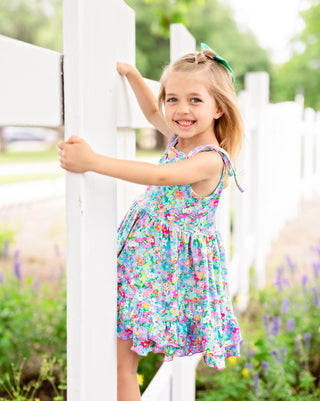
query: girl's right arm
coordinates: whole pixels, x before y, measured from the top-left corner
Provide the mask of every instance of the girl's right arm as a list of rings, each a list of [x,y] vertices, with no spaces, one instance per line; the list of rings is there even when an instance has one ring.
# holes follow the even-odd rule
[[[155,97],[138,70],[130,64],[122,63],[117,62],[117,70],[119,74],[124,75],[127,79],[134,92],[140,107],[147,120],[159,131],[166,136],[170,138],[173,133],[169,128],[164,120],[161,115],[158,108],[157,101]]]
[[[120,160],[95,153],[86,141],[76,136],[71,136],[68,141],[58,143],[60,166],[65,170],[77,173],[81,173],[90,171],[139,184],[148,185],[180,185],[201,183],[210,184],[210,188],[217,185],[221,176],[223,164],[221,157],[217,152],[202,152],[186,160],[156,165],[139,161],[124,160]]]

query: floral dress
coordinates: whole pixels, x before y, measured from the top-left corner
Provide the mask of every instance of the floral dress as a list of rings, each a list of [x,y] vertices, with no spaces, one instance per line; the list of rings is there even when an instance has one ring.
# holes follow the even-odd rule
[[[142,198],[134,203],[127,213],[118,230],[119,251],[118,256],[118,319],[117,324],[118,338],[133,340],[132,350],[144,356],[151,352],[165,354],[164,361],[170,361],[175,356],[186,356],[202,352],[205,364],[220,370],[225,367],[225,359],[232,356],[239,356],[239,346],[241,339],[238,323],[233,312],[228,284],[228,274],[225,262],[225,254],[220,234],[215,227],[215,214],[227,174],[233,175],[240,190],[229,156],[222,148],[211,145],[204,145],[196,148],[187,155],[175,148],[179,137],[175,134],[171,139],[159,163],[168,163],[187,159],[203,151],[216,151],[222,156],[224,166],[220,181],[216,189],[210,196],[204,197],[196,194],[189,185],[157,186],[149,186]]]

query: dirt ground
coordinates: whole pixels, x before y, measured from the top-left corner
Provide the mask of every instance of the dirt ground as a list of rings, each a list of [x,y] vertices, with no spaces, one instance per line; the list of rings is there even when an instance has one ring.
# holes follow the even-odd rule
[[[31,276],[37,281],[48,281],[54,283],[58,282],[61,275],[65,270],[66,246],[65,201],[63,197],[33,203],[10,206],[0,210],[0,225],[5,223],[16,231],[14,243],[10,244],[8,257],[0,260],[0,270],[4,268],[12,269],[17,258],[21,263],[21,274],[23,278]],[[288,222],[273,245],[267,260],[268,271],[267,282],[272,283],[276,268],[280,266],[287,254],[303,269],[311,264],[315,257],[315,253],[311,250],[312,245],[320,244],[320,198],[302,202],[299,215],[295,220]]]
[[[55,199],[50,199],[32,203],[8,206],[0,210],[0,226],[4,225],[14,230],[14,242],[9,245],[8,257],[4,259],[0,259],[0,268],[13,269],[17,259],[21,264],[21,276],[25,279],[31,276],[36,281],[57,283],[61,277],[65,272],[66,248],[66,229],[65,200],[63,196]]]
[[[314,249],[315,246],[320,246],[320,197],[307,201],[303,201],[300,206],[300,211],[297,218],[287,223],[280,233],[279,237],[273,244],[271,251],[266,260],[267,272],[267,283],[273,283],[275,275],[275,270],[283,264],[288,255],[297,266],[299,271],[304,274],[311,274],[312,270],[312,263],[317,259],[317,255]]]

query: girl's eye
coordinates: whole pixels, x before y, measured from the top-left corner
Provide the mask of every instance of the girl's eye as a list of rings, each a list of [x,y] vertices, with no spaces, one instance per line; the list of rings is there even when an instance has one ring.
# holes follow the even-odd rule
[[[173,97],[169,98],[167,100],[168,103],[172,103],[177,101],[177,99]]]
[[[201,99],[197,98],[192,98],[191,101],[191,103],[197,103],[201,102]]]

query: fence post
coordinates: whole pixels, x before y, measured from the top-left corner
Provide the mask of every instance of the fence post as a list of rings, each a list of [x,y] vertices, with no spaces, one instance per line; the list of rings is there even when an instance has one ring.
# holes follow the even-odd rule
[[[170,25],[170,62],[172,63],[177,59],[185,54],[196,51],[196,40],[182,23],[178,23]]]
[[[68,359],[68,401],[116,401],[116,318],[117,274],[116,270],[117,186],[115,180],[92,173],[80,174],[67,173],[67,321],[68,339],[67,343]],[[95,151],[112,156],[117,155],[116,106],[115,96],[120,78],[116,71],[116,60],[133,62],[132,58],[128,60],[123,57],[134,37],[134,12],[121,0],[69,0],[64,3],[64,46],[65,120],[66,138],[73,134],[79,135],[88,141]]]
[[[303,178],[303,198],[310,200],[313,194],[312,191],[312,180],[314,172],[314,168],[315,142],[314,140],[315,136],[316,119],[316,115],[315,111],[311,108],[306,108],[304,111],[304,130],[302,134],[303,136]]]
[[[253,235],[256,240],[254,260],[254,266],[256,278],[255,283],[258,288],[265,287],[265,262],[266,252],[264,243],[265,241],[263,227],[264,222],[263,215],[264,211],[263,209],[264,183],[263,176],[264,172],[263,168],[266,168],[263,158],[264,151],[263,148],[263,131],[260,123],[262,120],[262,111],[269,102],[269,75],[265,72],[252,72],[245,75],[245,87],[249,97],[251,115],[248,116],[252,122],[252,129],[250,138],[251,142],[251,165],[252,167],[250,172],[251,176],[251,201],[252,209]]]
[[[252,259],[253,240],[252,235],[252,230],[250,218],[251,204],[250,206],[251,194],[250,172],[251,170],[250,162],[251,156],[250,138],[251,127],[247,118],[247,114],[250,109],[248,93],[243,90],[238,96],[239,105],[243,118],[245,138],[240,154],[236,163],[238,178],[245,191],[243,194],[235,188],[234,199],[233,241],[233,257],[229,265],[229,275],[231,295],[237,294],[236,310],[241,311],[245,310],[247,306],[249,298],[249,294],[250,278],[249,271]]]

